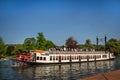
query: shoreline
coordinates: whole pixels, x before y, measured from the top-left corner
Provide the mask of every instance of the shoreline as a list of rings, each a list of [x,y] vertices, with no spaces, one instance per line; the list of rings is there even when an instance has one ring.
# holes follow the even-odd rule
[[[5,58],[0,58],[0,60],[12,60],[16,58],[10,58],[12,57],[8,58],[9,57]]]
[[[112,71],[103,73],[95,75],[88,77],[80,79],[77,80],[120,80],[120,70],[114,70]]]

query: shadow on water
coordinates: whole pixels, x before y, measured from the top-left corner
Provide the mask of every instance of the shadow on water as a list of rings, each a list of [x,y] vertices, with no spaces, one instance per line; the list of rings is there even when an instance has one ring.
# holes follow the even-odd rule
[[[74,80],[86,77],[93,75],[95,75],[101,73],[108,72],[113,70],[120,69],[120,58],[116,58],[115,60],[103,61],[94,62],[80,63],[64,64],[60,65],[56,64],[58,65],[45,65],[35,66],[19,67],[11,67],[12,61],[8,60],[9,61],[0,61],[0,80]]]

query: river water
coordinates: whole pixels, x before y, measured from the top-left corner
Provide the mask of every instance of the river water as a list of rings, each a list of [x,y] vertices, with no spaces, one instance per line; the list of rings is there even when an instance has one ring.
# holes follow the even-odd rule
[[[57,65],[59,64],[55,65],[46,65],[32,66],[18,67],[14,67],[12,66],[13,62],[12,60],[0,60],[0,80],[75,80],[79,79],[93,75],[95,75],[101,73],[108,72],[114,70],[119,70],[120,68],[120,58],[116,58],[115,60],[103,61],[94,62],[78,63],[67,64]]]

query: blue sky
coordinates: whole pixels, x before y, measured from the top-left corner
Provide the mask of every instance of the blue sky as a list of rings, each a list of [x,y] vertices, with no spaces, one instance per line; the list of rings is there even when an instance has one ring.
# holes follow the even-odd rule
[[[4,0],[0,1],[0,35],[3,39],[6,44],[10,44],[23,43],[25,39],[26,38],[33,37],[37,38],[38,32],[43,32],[44,35],[47,40],[51,40],[52,41],[57,45],[64,45],[67,38],[72,36],[76,40],[77,40],[79,44],[84,44],[86,39],[91,39],[92,43],[95,43],[96,36],[100,37],[100,38],[104,37],[105,33],[108,37],[108,39],[113,38],[120,39],[120,0]]]

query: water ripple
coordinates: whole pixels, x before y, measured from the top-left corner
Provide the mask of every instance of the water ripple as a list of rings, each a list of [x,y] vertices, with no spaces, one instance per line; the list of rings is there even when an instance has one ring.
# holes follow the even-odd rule
[[[120,58],[116,58],[115,60],[105,61],[92,62],[84,63],[75,63],[71,64],[55,65],[46,65],[36,66],[20,67],[13,67],[9,66],[14,62],[10,61],[12,60],[0,61],[0,80],[74,80],[86,77],[97,74],[107,72],[118,69],[120,69]]]

